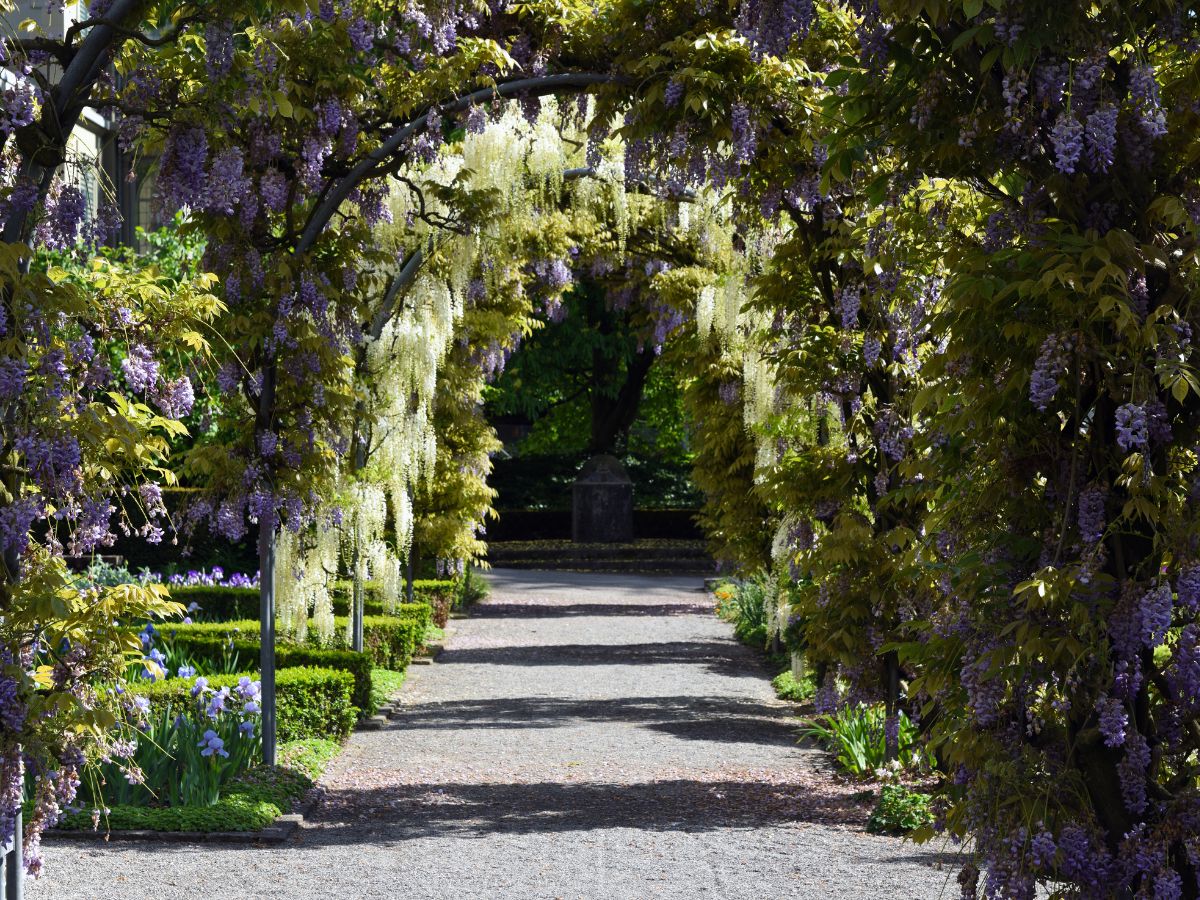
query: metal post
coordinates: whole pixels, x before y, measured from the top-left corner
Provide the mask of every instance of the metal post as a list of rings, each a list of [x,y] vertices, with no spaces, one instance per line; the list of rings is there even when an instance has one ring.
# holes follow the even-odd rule
[[[273,766],[276,762],[276,734],[275,647],[275,570],[276,540],[273,516],[264,516],[260,522],[259,545],[260,587],[260,640],[261,644],[260,671],[262,718],[262,748],[264,765]]]
[[[360,511],[354,515],[353,537],[354,541],[351,566],[352,585],[351,622],[351,648],[357,652],[364,652],[364,588],[361,561],[363,539],[361,515]],[[357,473],[365,467],[367,460],[367,452],[370,439],[368,431],[356,429],[354,435],[353,471]],[[368,421],[361,400],[358,405],[358,421],[363,422]],[[365,367],[365,352],[359,357]]]
[[[406,602],[410,604],[413,603],[414,591],[414,566],[413,559],[415,555],[415,544],[410,547],[406,562],[407,563],[406,578]]]
[[[352,606],[352,649],[357,652],[363,652],[364,646],[364,586],[361,574],[358,570],[358,548],[356,543],[354,554],[354,568]]]
[[[23,813],[19,806],[15,813],[13,842],[11,850],[5,855],[4,900],[23,900],[24,875],[23,854]]]

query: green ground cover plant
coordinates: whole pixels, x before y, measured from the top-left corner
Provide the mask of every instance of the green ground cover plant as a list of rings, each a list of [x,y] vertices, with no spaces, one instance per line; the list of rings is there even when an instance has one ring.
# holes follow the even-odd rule
[[[772,685],[778,697],[782,699],[797,703],[802,703],[812,699],[816,689],[815,683],[811,676],[803,676],[798,680],[790,669],[781,673],[773,679]]]
[[[889,784],[882,787],[878,801],[867,823],[867,830],[872,833],[885,834],[907,834],[921,828],[931,825],[933,821],[930,795],[911,789],[899,784]]]

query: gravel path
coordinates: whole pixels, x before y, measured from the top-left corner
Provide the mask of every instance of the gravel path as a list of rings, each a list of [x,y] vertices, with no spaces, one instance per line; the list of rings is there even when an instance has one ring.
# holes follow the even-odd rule
[[[106,900],[110,898],[385,898],[681,898],[921,900],[956,896],[955,858],[861,831],[867,811],[851,798],[855,787],[834,782],[822,753],[797,746],[788,707],[776,701],[761,666],[713,615],[697,579],[495,571],[492,597],[453,625],[451,638],[437,665],[413,668],[396,721],[383,731],[357,733],[325,778],[328,795],[296,840],[279,848],[119,843],[96,846],[60,843],[47,847],[47,877],[26,892],[32,900]]]

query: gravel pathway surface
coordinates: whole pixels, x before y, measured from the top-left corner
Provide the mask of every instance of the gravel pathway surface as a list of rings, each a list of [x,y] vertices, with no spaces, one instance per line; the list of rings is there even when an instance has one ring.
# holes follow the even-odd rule
[[[327,795],[296,839],[282,846],[258,847],[132,843],[48,845],[46,876],[26,893],[33,900],[224,898],[580,898],[690,898],[920,900],[957,897],[955,857],[861,831],[868,811],[852,797],[856,789],[834,779],[823,753],[798,746],[790,707],[776,700],[760,664],[713,614],[698,579],[494,571],[492,596],[453,624],[447,647],[434,666],[413,666],[396,720],[382,731],[356,733],[324,779]]]

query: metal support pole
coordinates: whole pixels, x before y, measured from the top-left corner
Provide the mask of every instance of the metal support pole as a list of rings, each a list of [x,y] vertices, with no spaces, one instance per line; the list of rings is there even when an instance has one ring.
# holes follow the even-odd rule
[[[19,806],[15,814],[13,843],[10,851],[5,855],[4,894],[3,900],[23,900],[24,875],[23,852],[23,813]]]
[[[406,602],[410,604],[413,603],[414,591],[414,566],[415,544],[410,547],[406,562],[407,563],[406,578]]]
[[[264,765],[273,766],[276,762],[276,739],[275,640],[275,572],[276,538],[273,517],[264,517],[260,523],[259,544],[260,588],[260,640],[261,644],[260,671],[262,718],[262,748]]]
[[[365,594],[363,581],[358,571],[358,549],[356,544],[355,552],[352,600],[352,649],[357,652],[363,652],[364,646],[364,612]]]

